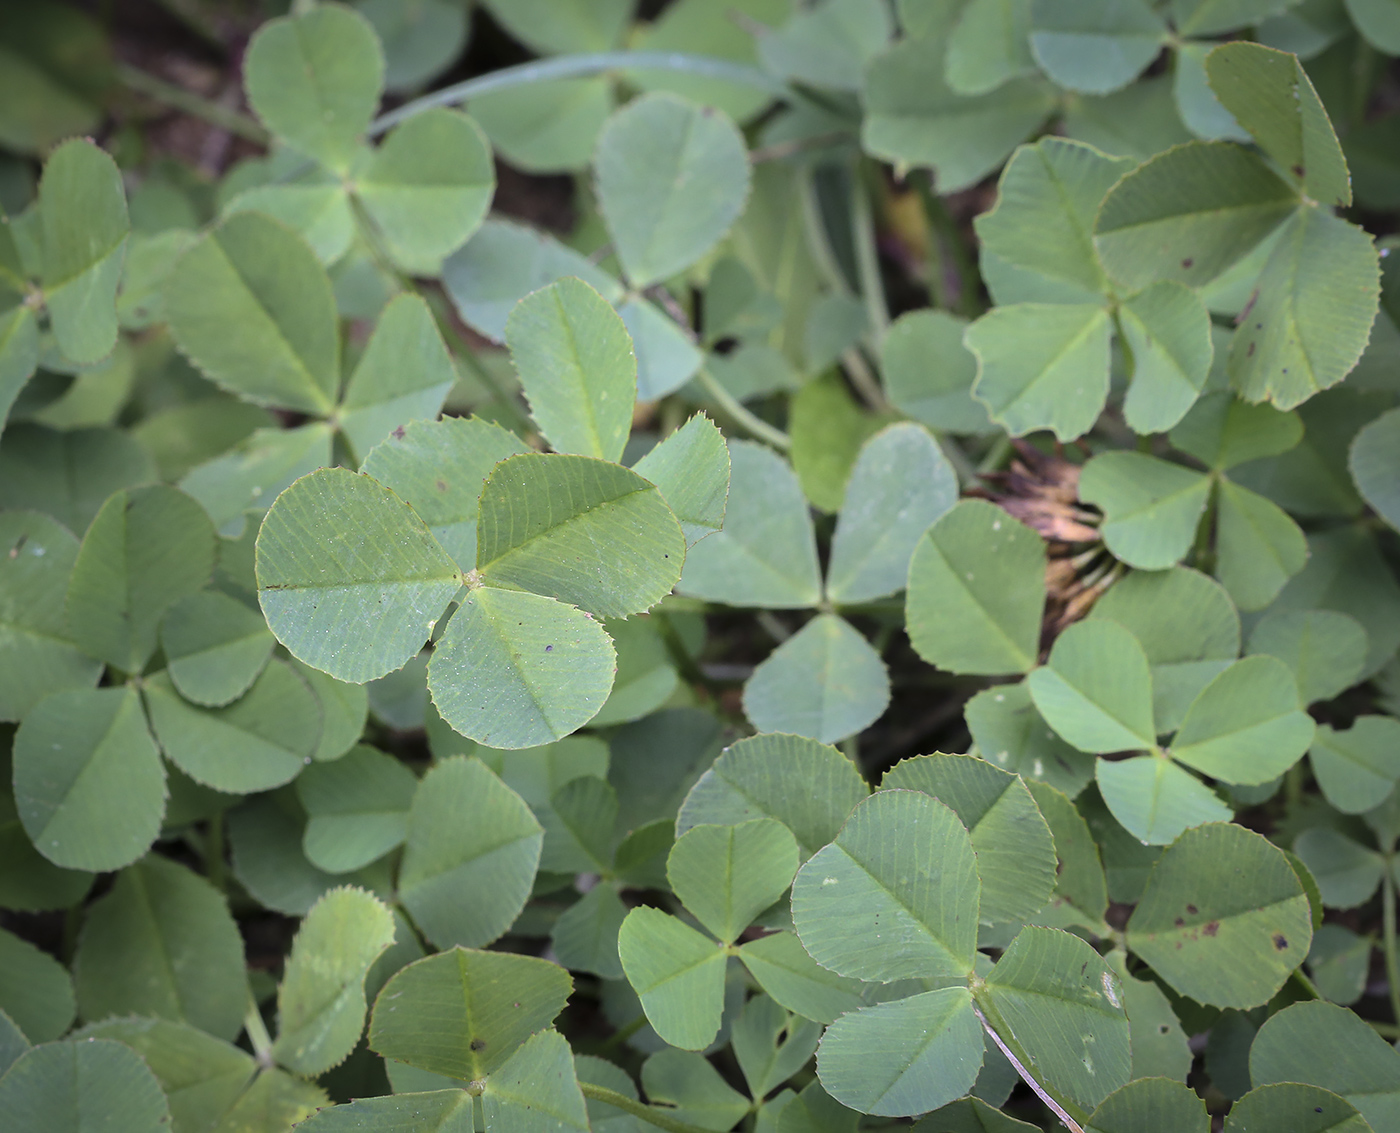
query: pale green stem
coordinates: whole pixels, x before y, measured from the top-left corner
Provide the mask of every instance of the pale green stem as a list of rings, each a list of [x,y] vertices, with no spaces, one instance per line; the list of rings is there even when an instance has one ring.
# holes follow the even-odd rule
[[[871,409],[878,413],[888,412],[890,407],[877,378],[859,348],[853,347],[843,353],[841,358],[842,364],[853,386]]]
[[[603,1102],[651,1124],[670,1133],[708,1133],[698,1127],[672,1117],[654,1107],[644,1104],[621,1093],[592,1083],[580,1082],[579,1086],[584,1097]]]
[[[857,166],[852,178],[851,218],[854,250],[862,300],[865,305],[872,343],[877,347],[882,342],[889,324],[888,308],[879,266],[873,210],[869,188],[862,175],[862,170]]]
[[[205,844],[206,859],[205,864],[207,880],[220,892],[225,893],[227,889],[226,869],[224,859],[225,845],[224,814],[221,809],[209,818]]]
[[[256,121],[236,111],[159,78],[129,64],[118,62],[115,66],[116,77],[124,86],[179,111],[201,119],[219,128],[260,145],[269,144],[269,135]]]
[[[1394,875],[1394,860],[1387,860],[1382,889],[1383,948],[1389,993],[1395,1023],[1400,1025],[1400,954],[1397,950],[1396,901],[1396,889]]]
[[[1074,1133],[1086,1133],[1083,1129],[1045,1090],[1030,1071],[1026,1068],[989,1023],[977,1004],[973,1001],[972,1008],[984,1030],[1010,1062],[1019,1075],[1047,1107],[1051,1109],[1064,1125]]]
[[[764,90],[777,97],[788,97],[793,93],[785,83],[757,68],[725,59],[681,52],[639,51],[611,51],[570,55],[534,61],[502,69],[431,92],[377,118],[369,127],[368,134],[373,137],[428,109],[456,105],[487,94],[537,82],[588,77],[616,70],[662,70],[687,73]]]
[[[264,1069],[274,1066],[272,1051],[273,1044],[258,1007],[255,1003],[250,1005],[244,1020],[244,1026],[257,1061]]]
[[[748,410],[716,379],[702,366],[695,375],[696,381],[715,402],[730,418],[753,436],[782,451],[790,451],[791,439],[787,434],[763,421]]]

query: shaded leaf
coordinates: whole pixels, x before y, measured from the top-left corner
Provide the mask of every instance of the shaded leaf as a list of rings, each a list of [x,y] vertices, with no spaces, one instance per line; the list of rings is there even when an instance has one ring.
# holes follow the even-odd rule
[[[664,439],[633,465],[633,471],[655,484],[680,522],[688,548],[723,527],[730,477],[730,455],[722,434],[710,419],[701,413],[695,415],[682,427]]]
[[[1161,570],[1178,562],[1190,548],[1212,487],[1211,479],[1195,471],[1143,453],[1114,451],[1103,453],[1086,462],[1080,477],[1079,498],[1100,507],[1105,514],[1101,529],[1106,546],[1117,557],[1143,570]]]
[[[21,1041],[24,1045],[51,1042],[67,1032],[75,1016],[74,987],[68,972],[57,960],[31,943],[4,930],[0,930],[0,1007],[5,1022],[19,1030]]]
[[[759,818],[736,825],[706,825],[693,827],[678,837],[667,859],[667,877],[674,894],[697,919],[724,944],[731,944],[758,914],[778,900],[787,890],[798,867],[798,852],[795,839],[785,826],[771,818]]]
[[[531,1036],[511,1057],[509,1061],[488,1077],[481,1097],[486,1133],[557,1133],[568,1128],[588,1133],[590,1126],[583,1096],[579,1087],[569,1044],[557,1031],[547,1030]]]
[[[1294,521],[1271,501],[1228,480],[1221,480],[1217,495],[1217,524],[1216,528],[1217,576],[1240,610],[1256,610],[1268,605],[1277,595],[1289,578],[1301,571],[1307,559],[1307,545],[1302,532]]]
[[[1180,283],[1165,280],[1148,286],[1119,306],[1119,321],[1123,335],[1123,343],[1132,358],[1132,382],[1123,406],[1126,421],[1138,433],[1161,432],[1177,424],[1203,390],[1210,375],[1214,353],[1209,313],[1200,298]]]
[[[122,1043],[101,1039],[44,1044],[24,1052],[0,1081],[0,1112],[6,1113],[7,1127],[15,1133],[96,1133],[110,1129],[117,1133],[152,1133],[169,1125],[170,1111],[159,1083],[138,1054]]]
[[[160,643],[166,657],[168,676],[183,698],[211,708],[224,705],[244,694],[264,669],[276,641],[257,612],[225,594],[207,590],[182,599],[165,612],[160,625]]]
[[[619,956],[628,980],[639,996],[648,1021],[664,1041],[683,1050],[700,1050],[712,1043],[719,1029],[724,1000],[724,980],[726,961],[724,948],[674,917],[644,905],[631,910],[623,922],[618,939]]]
[[[361,868],[401,844],[407,836],[408,813],[419,781],[404,763],[366,745],[358,745],[335,762],[312,764],[297,777],[296,791],[309,819],[302,844],[308,860],[326,872],[339,873]]]
[[[1349,729],[1341,731],[1324,724],[1318,726],[1316,736],[1309,750],[1310,763],[1319,787],[1330,804],[1342,813],[1353,814],[1373,810],[1377,799],[1385,799],[1400,778],[1400,722],[1389,716],[1366,715],[1357,717]]]
[[[1365,631],[1355,618],[1333,611],[1311,610],[1278,612],[1262,619],[1251,633],[1247,653],[1272,655],[1285,663],[1293,672],[1303,705],[1335,697],[1357,680],[1365,663],[1368,642]]]
[[[1056,5],[1052,0],[1041,0],[1033,5],[1029,45],[1041,69],[1061,87],[1092,94],[1101,94],[1121,89],[1139,75],[1157,57],[1167,33],[1162,19],[1140,0],[1118,3],[1113,0],[1092,0],[1079,6]]]
[[[1046,722],[1034,705],[1027,684],[1023,681],[1014,685],[1003,685],[981,691],[968,701],[964,710],[965,719],[981,757],[1002,768],[1027,780],[1041,780],[1070,795],[1077,795],[1093,776],[1094,759],[1065,742]]]

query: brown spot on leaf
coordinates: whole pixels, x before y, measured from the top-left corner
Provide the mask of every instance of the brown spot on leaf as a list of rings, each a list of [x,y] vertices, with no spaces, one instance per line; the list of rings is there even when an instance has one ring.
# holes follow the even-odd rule
[[[1185,923],[1183,917],[1177,917],[1174,922],[1177,927],[1183,927]]]
[[[404,428],[401,424],[393,430],[392,436],[396,439],[403,439],[405,432]]]
[[[437,479],[435,482],[435,486],[439,492],[444,492],[447,490],[448,486],[445,481],[441,479]]]
[[[1305,174],[1305,167],[1301,164],[1296,164],[1292,166],[1292,173],[1300,179],[1304,178]]]
[[[1220,925],[1218,921],[1212,920],[1205,925],[1203,930],[1206,936],[1214,938],[1218,933]]]
[[[1188,904],[1186,907],[1186,912],[1191,915],[1194,915],[1198,913],[1198,908],[1193,904]]]
[[[1288,949],[1288,942],[1285,936],[1280,933],[1275,933],[1272,939],[1275,949],[1281,951]]]
[[[1181,266],[1183,270],[1188,270],[1194,266],[1194,259],[1189,257],[1181,260]]]
[[[485,1041],[479,1038],[475,1038],[470,1041],[469,1047],[472,1051],[477,1052],[485,1049],[487,1045]]]
[[[1254,353],[1256,348],[1256,344],[1254,342],[1250,342],[1247,351],[1247,357],[1252,357]]]

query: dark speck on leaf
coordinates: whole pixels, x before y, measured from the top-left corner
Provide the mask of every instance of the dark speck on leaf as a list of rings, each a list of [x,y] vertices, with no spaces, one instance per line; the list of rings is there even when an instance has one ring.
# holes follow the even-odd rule
[[[1183,917],[1177,917],[1174,922],[1176,927],[1183,927],[1185,922]]]
[[[1262,330],[1262,326],[1263,326],[1262,322],[1257,322],[1256,325],[1256,329],[1258,329]]]
[[[1247,357],[1252,357],[1255,351],[1256,345],[1254,342],[1251,342],[1248,347],[1247,353]]]
[[[1305,167],[1301,164],[1295,164],[1292,168],[1292,172],[1300,179],[1305,176]]]
[[[1159,1034],[1168,1034],[1170,1030],[1170,1026],[1167,1024],[1159,1024]]]
[[[552,644],[546,646],[544,651],[548,653],[548,652],[552,652],[553,646]]]
[[[392,436],[396,439],[402,439],[406,433],[402,425],[394,429]]]
[[[485,1041],[479,1038],[474,1038],[469,1044],[471,1051],[480,1051],[486,1048],[487,1045]]]
[[[447,490],[448,485],[441,479],[436,479],[435,484],[438,491],[442,492]]]
[[[1284,950],[1288,948],[1288,942],[1284,934],[1278,933],[1273,935],[1273,943],[1276,949],[1280,951]]]
[[[1186,258],[1181,261],[1181,269],[1189,269],[1193,267],[1194,261],[1192,258]]]
[[[1198,912],[1198,908],[1193,904],[1188,904],[1186,907],[1186,913],[1193,915]]]
[[[1219,928],[1219,922],[1212,920],[1205,925],[1203,930],[1206,936],[1210,937],[1214,937],[1218,934]]]

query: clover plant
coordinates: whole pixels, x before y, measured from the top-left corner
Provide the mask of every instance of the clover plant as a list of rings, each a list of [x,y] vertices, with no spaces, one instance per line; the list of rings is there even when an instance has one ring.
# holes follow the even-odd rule
[[[1400,202],[1400,9],[1390,0],[499,0],[160,6],[170,50],[219,55],[225,93],[142,63],[121,12],[36,1],[0,19],[0,835],[0,1125],[14,1133],[562,1133],[854,1133],[917,1117],[921,1133],[1063,1128],[1101,1133],[1400,1130],[1400,659],[1400,257],[1390,255]],[[204,138],[197,163],[161,153],[170,123]],[[567,204],[568,219],[527,223],[530,193]]]

